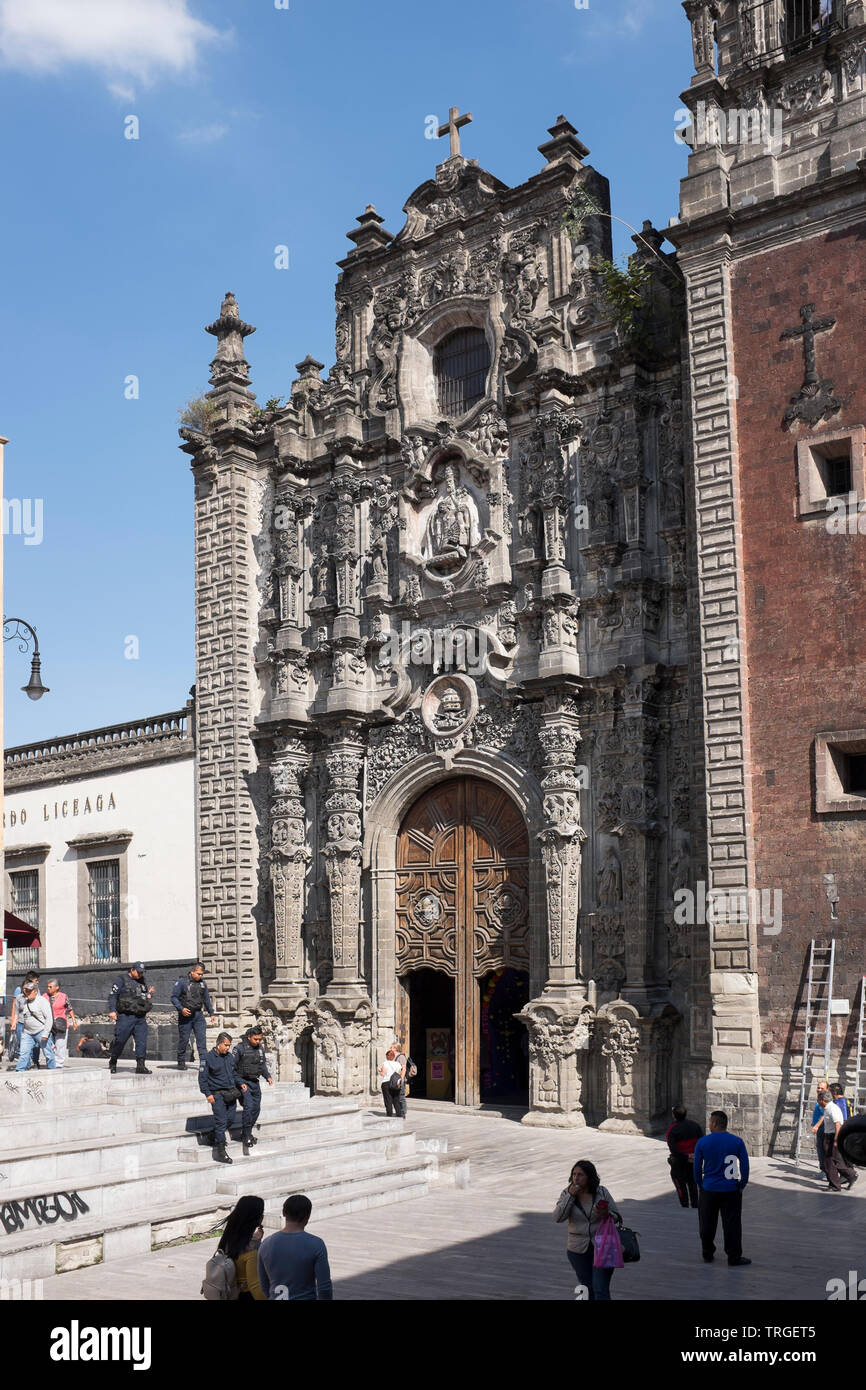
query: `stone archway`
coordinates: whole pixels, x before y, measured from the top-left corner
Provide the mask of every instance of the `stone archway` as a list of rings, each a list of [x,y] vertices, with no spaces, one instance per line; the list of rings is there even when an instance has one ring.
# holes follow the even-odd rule
[[[426,1055],[425,1038],[412,1015],[425,1004],[417,989],[412,1007],[406,977],[426,969],[454,981],[453,1032],[448,1051],[453,1041],[454,1099],[472,1106],[501,1087],[518,1101],[528,1100],[528,1083],[517,1096],[520,1043],[526,1036],[495,1004],[496,987],[513,978],[517,1014],[528,1002],[529,949],[531,928],[529,909],[529,845],[526,824],[516,804],[504,790],[481,778],[458,776],[438,782],[415,801],[404,818],[398,835],[396,885],[397,1032],[407,1039],[418,1066]],[[438,1015],[431,1020],[437,1033],[448,1026]],[[505,1077],[514,1075],[514,1086],[505,1086]],[[422,1067],[421,1087],[427,1079]]]
[[[372,925],[372,985],[380,1046],[389,1043],[397,1024],[398,960],[397,953],[398,901],[398,839],[405,816],[422,795],[436,785],[457,778],[477,779],[506,793],[526,828],[526,898],[530,928],[527,945],[530,996],[542,992],[548,974],[547,915],[544,875],[539,835],[544,827],[541,790],[533,775],[506,756],[469,748],[455,753],[448,763],[440,754],[429,754],[406,763],[392,777],[368,807],[365,823],[364,860],[369,896],[369,920]]]

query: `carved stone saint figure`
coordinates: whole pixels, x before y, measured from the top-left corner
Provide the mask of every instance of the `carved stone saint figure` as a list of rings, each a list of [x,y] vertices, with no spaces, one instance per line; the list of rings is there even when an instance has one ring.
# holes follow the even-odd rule
[[[459,482],[459,469],[455,463],[447,463],[444,468],[440,485],[439,498],[428,519],[422,550],[422,558],[440,563],[445,562],[460,563],[467,558],[470,550],[479,540],[477,509],[471,494]]]
[[[318,554],[313,563],[313,590],[314,596],[327,598],[331,597],[331,562],[327,542],[323,541],[320,544]]]
[[[611,908],[619,906],[622,900],[622,878],[620,862],[612,846],[608,846],[603,863],[598,872],[598,906]]]

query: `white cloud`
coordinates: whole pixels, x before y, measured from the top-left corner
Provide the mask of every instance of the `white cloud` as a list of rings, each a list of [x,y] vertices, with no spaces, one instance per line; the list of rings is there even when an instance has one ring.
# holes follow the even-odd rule
[[[100,69],[113,76],[126,73],[147,82],[162,72],[180,73],[194,65],[203,46],[222,37],[216,29],[189,13],[188,0],[0,0],[0,53],[7,66],[27,71],[54,71],[65,65],[84,65]]]
[[[108,89],[111,94],[127,104],[132,104],[135,100],[135,92],[133,88],[124,84],[111,81],[108,85]]]
[[[200,145],[213,144],[224,138],[230,128],[226,123],[215,122],[210,124],[180,132],[177,137],[179,141],[190,144]]]

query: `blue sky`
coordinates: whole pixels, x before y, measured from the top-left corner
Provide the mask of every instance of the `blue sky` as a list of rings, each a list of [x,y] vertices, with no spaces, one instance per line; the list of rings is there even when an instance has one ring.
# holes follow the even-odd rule
[[[336,262],[351,248],[344,236],[370,201],[397,233],[404,201],[447,154],[447,143],[424,139],[426,116],[445,118],[452,103],[475,117],[462,136],[464,153],[513,186],[543,167],[536,148],[560,111],[577,126],[594,165],[611,179],[614,212],[637,227],[646,216],[663,228],[674,214],[687,151],[674,141],[675,113],[692,71],[690,34],[679,0],[590,0],[586,10],[567,0],[438,0],[438,4],[349,0],[241,0],[0,0],[0,124],[5,195],[2,240],[4,276],[0,433],[7,435],[5,497],[42,501],[42,543],[11,533],[5,537],[5,611],[37,626],[49,695],[35,704],[19,693],[29,674],[28,659],[6,645],[6,743],[14,744],[180,708],[194,679],[191,474],[177,446],[177,409],[204,388],[215,342],[203,332],[228,288],[237,292],[241,313],[259,330],[246,342],[257,397],[284,396],[305,353],[332,364]],[[274,247],[289,246],[290,269],[274,269]],[[139,118],[139,139],[123,138],[129,115]],[[125,380],[138,377],[139,399],[125,399]],[[138,659],[125,657],[130,636],[138,639]],[[619,228],[617,249],[629,250],[628,233]]]

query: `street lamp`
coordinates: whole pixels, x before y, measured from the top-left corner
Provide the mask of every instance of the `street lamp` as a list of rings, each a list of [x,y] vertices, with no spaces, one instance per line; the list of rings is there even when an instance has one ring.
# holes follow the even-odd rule
[[[21,689],[32,700],[37,700],[50,690],[43,685],[40,672],[41,662],[36,631],[29,623],[19,618],[4,619],[3,628],[3,641],[18,640],[20,651],[27,653],[31,637],[34,649],[31,665],[30,681]],[[7,628],[11,629],[7,634]]]

